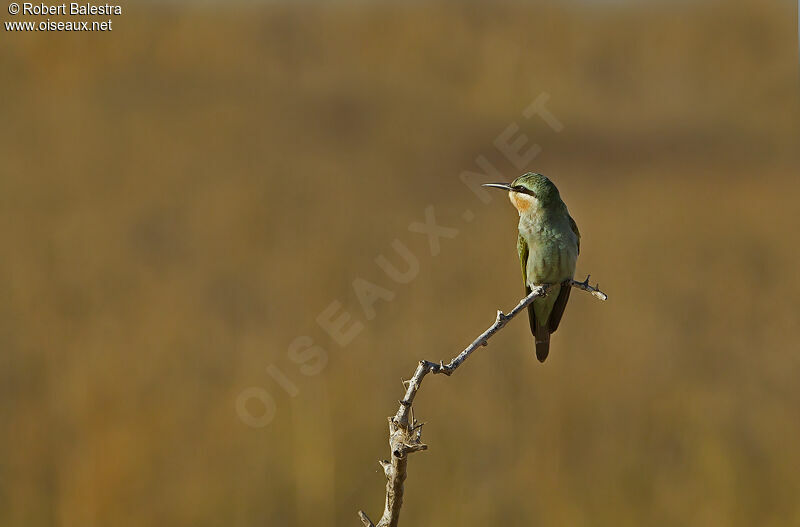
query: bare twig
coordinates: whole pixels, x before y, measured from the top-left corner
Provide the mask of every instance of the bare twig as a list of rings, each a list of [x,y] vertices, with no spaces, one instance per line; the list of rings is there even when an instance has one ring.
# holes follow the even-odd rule
[[[604,301],[609,297],[599,289],[599,283],[593,287],[589,285],[589,281],[590,275],[587,275],[587,278],[583,282],[579,282],[574,280],[570,281],[572,286],[582,290],[588,292],[597,298]]]
[[[359,511],[359,516],[361,520],[365,527],[375,527],[373,523],[372,522],[363,511]]]
[[[428,373],[450,375],[478,348],[487,345],[489,339],[536,299],[547,295],[551,285],[545,284],[536,287],[507,314],[498,311],[494,323],[467,347],[447,364],[442,362],[436,363],[424,360],[420,361],[411,379],[403,382],[406,392],[395,415],[388,418],[389,422],[389,441],[392,461],[381,460],[380,464],[387,479],[385,506],[383,514],[376,526],[363,511],[359,511],[359,517],[365,527],[397,527],[404,493],[404,484],[407,474],[408,454],[427,449],[427,445],[421,442],[421,429],[424,423],[419,423],[413,418],[412,405],[423,379]],[[607,300],[607,295],[599,290],[599,285],[591,287],[588,276],[584,282],[571,280],[569,285],[587,292],[601,300]]]

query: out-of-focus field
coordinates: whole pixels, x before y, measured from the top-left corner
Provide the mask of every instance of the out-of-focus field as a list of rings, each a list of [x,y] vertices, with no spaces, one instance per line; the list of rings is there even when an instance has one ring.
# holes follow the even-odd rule
[[[514,122],[542,151],[525,169],[546,173],[556,182],[584,236],[578,274],[592,273],[611,297],[607,304],[575,291],[545,365],[537,363],[526,321],[516,320],[451,378],[428,378],[415,406],[431,450],[412,456],[401,525],[674,526],[783,526],[800,524],[799,245],[800,124],[795,6],[778,1],[741,4],[614,6],[445,3],[184,7],[132,3],[107,34],[3,33],[0,61],[0,526],[207,526],[356,525],[358,507],[378,519],[385,485],[376,460],[388,455],[385,423],[418,359],[449,359],[491,322],[496,308],[509,309],[523,293],[515,251],[516,214],[500,193],[485,205],[458,179],[483,154],[508,181],[521,172],[493,147],[494,138]],[[255,385],[275,398],[275,418],[264,428],[248,428],[236,414],[237,395]],[[338,346],[314,320],[334,300],[365,326],[346,347]],[[419,258],[419,275],[407,285],[393,284],[373,261],[381,253],[402,267],[390,244],[398,238]],[[324,371],[307,377],[286,353],[291,342],[304,334],[328,352]],[[432,257],[426,237],[407,230],[431,204],[439,223],[460,230]],[[394,300],[375,302],[375,319],[367,320],[350,284],[361,277],[394,292]],[[560,133],[520,113],[542,91],[551,95],[548,107],[565,127]],[[292,397],[267,371],[271,365],[297,388]]]

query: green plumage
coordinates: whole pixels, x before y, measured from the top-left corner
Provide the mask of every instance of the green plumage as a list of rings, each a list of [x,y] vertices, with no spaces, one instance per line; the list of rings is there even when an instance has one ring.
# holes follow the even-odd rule
[[[533,285],[551,284],[548,296],[534,300],[528,308],[530,326],[535,339],[537,359],[543,362],[548,357],[550,336],[558,327],[569,298],[571,286],[563,284],[573,278],[580,245],[580,234],[554,184],[543,175],[528,173],[511,182],[510,198],[520,213],[519,232],[517,245],[525,288],[529,294]]]

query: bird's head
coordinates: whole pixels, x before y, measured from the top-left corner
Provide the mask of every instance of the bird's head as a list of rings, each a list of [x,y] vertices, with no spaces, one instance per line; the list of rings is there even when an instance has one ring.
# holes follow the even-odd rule
[[[526,173],[508,184],[502,183],[489,183],[482,186],[507,190],[511,202],[521,215],[526,214],[536,214],[542,209],[560,201],[560,197],[557,188],[545,175],[534,173]]]

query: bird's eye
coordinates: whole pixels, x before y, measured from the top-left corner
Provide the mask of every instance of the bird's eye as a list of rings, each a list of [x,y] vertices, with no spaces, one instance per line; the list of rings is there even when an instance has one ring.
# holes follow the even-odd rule
[[[513,187],[514,190],[520,192],[525,192],[526,188],[520,185],[518,185]]]

